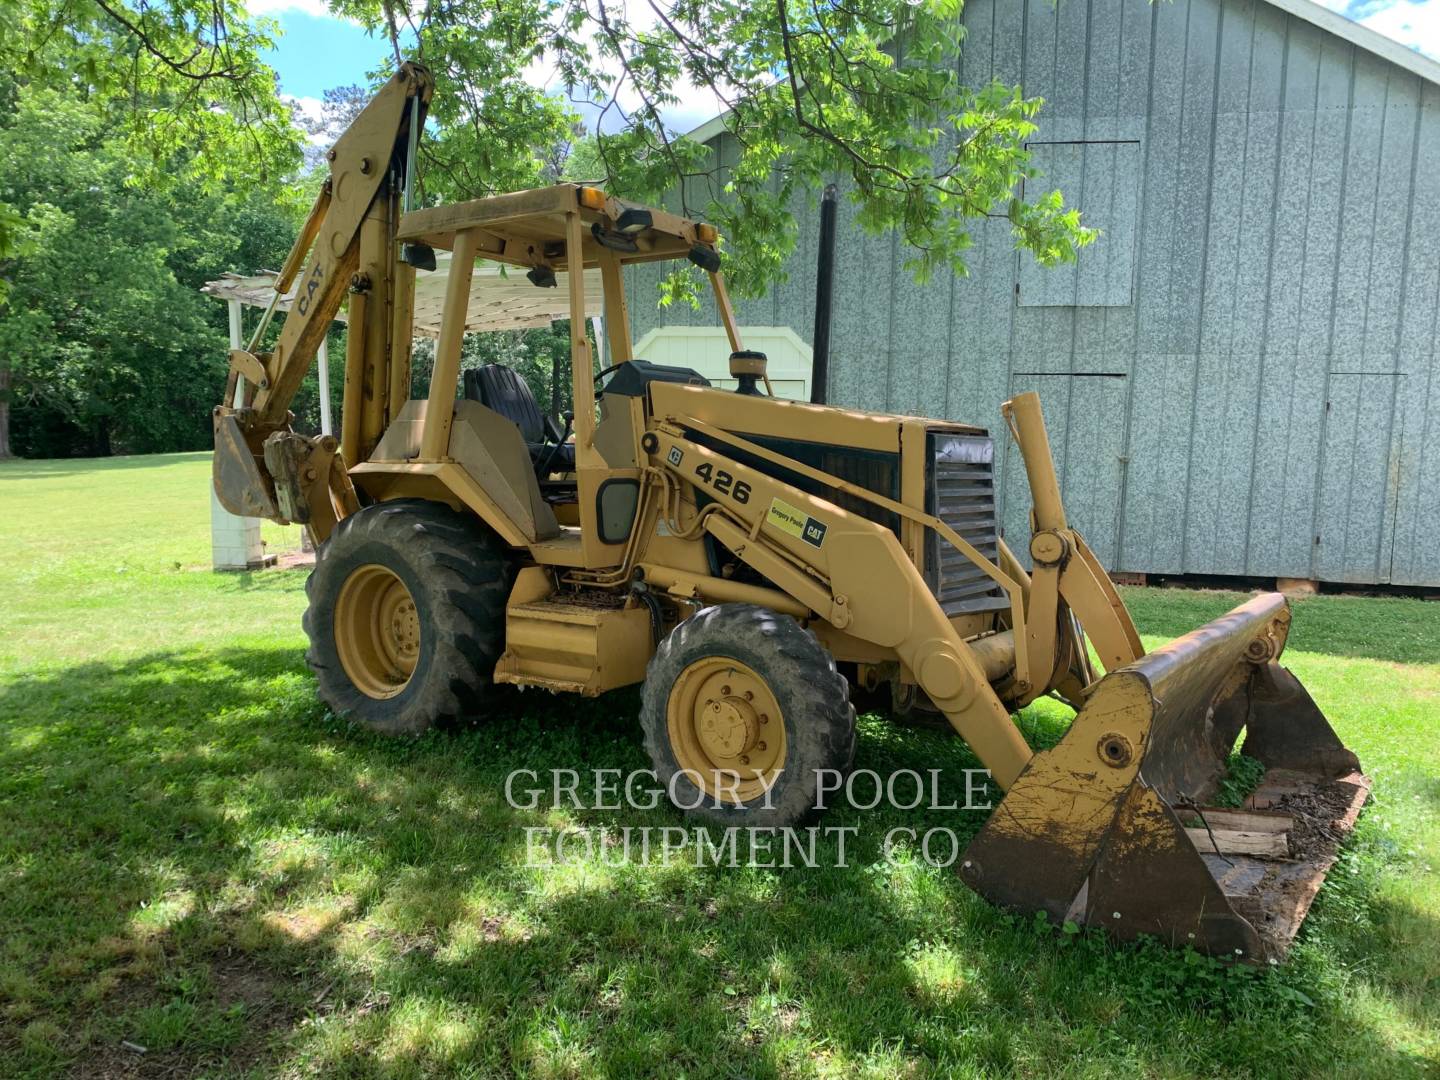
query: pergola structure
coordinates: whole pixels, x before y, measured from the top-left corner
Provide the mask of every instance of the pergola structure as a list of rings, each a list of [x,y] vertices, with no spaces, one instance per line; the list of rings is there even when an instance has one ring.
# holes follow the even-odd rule
[[[471,283],[466,332],[479,332],[539,328],[569,316],[565,273],[558,274],[558,288],[536,288],[520,273],[495,263],[481,263],[475,267]],[[451,256],[448,251],[436,251],[437,270],[415,274],[414,327],[417,337],[438,337]],[[202,287],[203,293],[247,306],[266,307],[270,302],[277,273],[268,271],[252,275],[226,274]],[[603,315],[600,272],[596,269],[586,270],[587,315],[597,317]],[[295,287],[280,301],[279,310],[289,310]],[[343,322],[346,314],[342,311],[338,319]]]
[[[473,270],[465,332],[482,332],[540,328],[569,317],[569,299],[565,273],[558,274],[557,288],[536,288],[520,273],[497,264],[480,263]],[[212,563],[215,569],[233,570],[256,569],[266,564],[260,537],[260,519],[233,516],[220,505],[212,489]],[[277,272],[265,271],[249,275],[229,273],[202,286],[201,292],[228,302],[231,348],[243,348],[242,315],[244,307],[266,308],[271,304]],[[436,251],[437,270],[415,274],[414,331],[418,337],[438,338],[449,273],[450,252]],[[322,433],[331,434],[328,352],[323,340],[317,355]],[[586,270],[586,315],[598,322],[603,315],[603,295],[599,269]],[[294,288],[277,303],[278,311],[288,311],[295,294]],[[603,351],[604,334],[598,326],[594,335]],[[344,323],[346,316],[342,309],[337,320]]]

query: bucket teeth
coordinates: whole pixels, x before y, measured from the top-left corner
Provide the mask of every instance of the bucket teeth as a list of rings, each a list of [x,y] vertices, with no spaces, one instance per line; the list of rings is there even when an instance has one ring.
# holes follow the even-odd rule
[[[971,887],[1001,906],[1099,927],[1121,940],[1146,935],[1215,954],[1255,961],[1283,957],[1368,795],[1369,781],[1296,677],[1277,663],[1290,620],[1283,596],[1264,595],[1100,680],[1059,745],[1035,756],[966,851],[960,871]],[[1209,807],[1242,729],[1245,753],[1259,760],[1267,770],[1243,809]]]

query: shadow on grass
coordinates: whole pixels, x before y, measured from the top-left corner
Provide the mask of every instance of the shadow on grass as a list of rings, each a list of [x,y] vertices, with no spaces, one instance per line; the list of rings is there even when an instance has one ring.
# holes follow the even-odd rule
[[[613,851],[567,865],[528,867],[525,827],[679,826],[673,810],[518,809],[505,800],[505,779],[516,769],[645,769],[633,691],[589,703],[538,693],[504,695],[484,724],[405,741],[379,739],[326,715],[296,652],[288,648],[163,653],[116,665],[84,664],[0,689],[0,803],[11,823],[0,837],[0,1001],[6,1074],[313,1070],[351,1075],[479,1074],[768,1075],[815,1070],[1019,1072],[1126,1068],[1150,1073],[1338,1069],[1392,1076],[1421,1071],[1425,1063],[1377,1028],[1345,992],[1322,993],[1342,966],[1321,941],[1289,972],[1232,972],[1148,946],[1116,949],[1088,935],[1071,938],[989,909],[949,871],[882,857],[889,828],[953,828],[961,845],[983,821],[983,812],[834,809],[821,824],[856,828],[842,868],[834,840],[820,843],[818,866],[781,869],[624,863]],[[856,767],[880,772],[942,770],[941,803],[963,796],[963,770],[978,764],[956,738],[865,719]],[[1435,1016],[1401,981],[1412,935],[1440,933],[1427,914],[1414,913],[1403,934],[1368,944],[1373,989]],[[1059,730],[1052,713],[1027,718],[1044,742]],[[148,1047],[143,1057],[118,1050],[123,1039]],[[1368,903],[1353,885],[1344,902]]]

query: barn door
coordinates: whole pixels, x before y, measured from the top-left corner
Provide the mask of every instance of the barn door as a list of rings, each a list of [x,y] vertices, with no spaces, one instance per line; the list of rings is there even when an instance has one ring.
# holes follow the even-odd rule
[[[1397,386],[1401,431],[1396,502],[1395,536],[1392,548],[1390,584],[1440,587],[1440,546],[1433,542],[1435,523],[1440,520],[1440,436],[1440,387],[1427,387],[1427,378],[1407,378]]]
[[[1123,481],[1128,378],[1122,375],[1042,374],[1016,374],[1011,378],[1010,395],[1032,390],[1040,396],[1069,524],[1078,530],[1105,566],[1112,567],[1117,551]],[[1031,499],[1020,450],[1007,433],[1003,472],[1002,536],[1025,566],[1030,567],[1029,550]]]
[[[1314,577],[1327,581],[1381,584],[1391,582],[1401,439],[1397,419],[1397,404],[1405,376],[1397,374],[1330,373],[1328,385],[1319,501],[1316,511]]]

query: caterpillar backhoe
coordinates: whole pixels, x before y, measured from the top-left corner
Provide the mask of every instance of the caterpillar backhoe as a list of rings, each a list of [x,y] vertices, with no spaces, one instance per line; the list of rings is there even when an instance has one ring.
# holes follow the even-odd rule
[[[789,826],[813,812],[822,770],[849,770],[857,747],[851,689],[891,689],[895,700],[943,714],[1007,793],[960,859],[963,880],[996,904],[1253,961],[1282,957],[1367,796],[1368,781],[1303,687],[1279,662],[1292,616],[1280,594],[1260,595],[1206,626],[1147,654],[1112,581],[1065,514],[1038,399],[1026,393],[1000,406],[1004,424],[1021,449],[1033,507],[1027,571],[997,530],[992,436],[970,424],[783,400],[768,394],[764,355],[746,350],[728,299],[713,227],[571,183],[403,213],[432,84],[424,67],[406,63],[333,147],[329,179],[276,283],[277,297],[299,287],[273,348],[233,350],[224,405],[215,410],[215,491],[231,512],[305,524],[318,546],[304,623],[320,695],[334,710],[381,732],[410,735],[457,717],[484,717],[499,683],[591,696],[642,683],[640,727],[655,770],[682,806],[723,825]],[[537,286],[567,290],[574,429],[542,414],[524,380],[500,365],[460,372],[476,260],[505,264]],[[627,265],[685,259],[707,275],[729,343],[736,390],[718,389],[694,371],[634,358],[622,276]],[[287,408],[326,328],[349,298],[342,438],[297,434]],[[414,278],[436,266],[436,249],[451,253],[433,369],[424,398],[410,398]],[[1078,710],[1057,746],[1035,751],[1012,715],[1048,693]],[[1266,767],[1243,809],[1210,806],[1243,730],[1244,751]],[[596,374],[587,332],[587,276],[598,270],[611,365]]]

